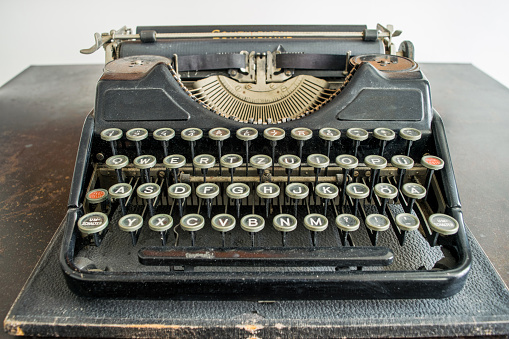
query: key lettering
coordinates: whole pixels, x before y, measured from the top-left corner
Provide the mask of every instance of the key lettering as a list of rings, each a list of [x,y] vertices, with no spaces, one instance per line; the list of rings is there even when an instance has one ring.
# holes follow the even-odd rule
[[[311,218],[310,219],[310,224],[314,226],[317,225],[322,225],[322,219],[320,218],[315,218],[317,219]]]
[[[254,218],[250,218],[246,221],[248,221],[248,225],[251,226],[258,226],[259,224],[259,223],[258,219]]]

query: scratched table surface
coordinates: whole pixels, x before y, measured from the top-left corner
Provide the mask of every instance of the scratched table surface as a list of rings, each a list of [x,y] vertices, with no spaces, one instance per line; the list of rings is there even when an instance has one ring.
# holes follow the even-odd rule
[[[83,120],[93,106],[96,82],[101,74],[102,65],[80,65],[76,66],[38,66],[29,68],[0,88],[0,155],[0,281],[3,291],[0,301],[0,315],[3,319],[50,241],[65,213],[75,157]],[[509,135],[506,130],[509,125],[509,89],[490,78],[472,65],[464,64],[423,64],[422,68],[431,83],[433,105],[444,119],[466,224],[482,247],[475,246],[476,251],[485,252],[507,285],[509,281],[509,263],[508,259],[509,233],[506,229],[509,217],[509,180],[507,180]],[[507,306],[501,310],[504,325],[493,332],[500,334],[507,330]],[[188,335],[193,332],[173,332],[177,335]],[[322,332],[322,334],[337,334],[341,332]],[[1,333],[0,337],[8,337],[8,334]],[[316,301],[312,307],[320,308]],[[450,334],[461,335],[462,331]]]

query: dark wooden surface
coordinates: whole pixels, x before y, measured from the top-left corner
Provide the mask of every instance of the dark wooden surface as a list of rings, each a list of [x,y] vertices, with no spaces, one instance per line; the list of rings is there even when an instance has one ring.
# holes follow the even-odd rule
[[[96,81],[101,73],[102,66],[81,66],[45,66],[31,67],[0,88],[0,155],[0,280],[3,291],[0,301],[0,315],[3,319],[59,224],[64,215],[77,147],[83,120],[93,106]],[[506,283],[509,283],[509,263],[507,256],[509,245],[509,234],[507,230],[509,203],[509,185],[506,174],[509,169],[508,149],[509,135],[506,131],[509,125],[509,90],[471,65],[461,64],[426,64],[421,66],[431,83],[433,104],[443,117],[447,132],[466,223],[476,237]]]

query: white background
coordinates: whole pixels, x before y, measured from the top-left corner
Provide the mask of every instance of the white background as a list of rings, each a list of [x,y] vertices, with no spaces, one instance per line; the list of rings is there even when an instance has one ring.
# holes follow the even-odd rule
[[[403,29],[403,35],[396,40],[398,47],[401,40],[412,40],[416,49],[416,61],[423,62],[471,63],[509,88],[509,1],[433,1],[419,2],[395,0],[323,1],[309,0],[279,1],[256,0],[232,1],[211,0],[147,1],[124,0],[120,2],[110,1],[32,1],[0,0],[0,86],[30,65],[80,64],[103,63],[104,54],[102,50],[92,55],[81,55],[78,50],[92,46],[94,32],[105,32],[126,25],[134,30],[137,25],[273,24],[365,24],[374,29],[377,23],[394,25],[396,29]]]

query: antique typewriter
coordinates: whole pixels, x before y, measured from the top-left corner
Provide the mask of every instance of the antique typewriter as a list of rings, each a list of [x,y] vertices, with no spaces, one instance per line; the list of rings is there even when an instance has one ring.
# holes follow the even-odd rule
[[[284,299],[438,298],[454,295],[463,287],[472,262],[443,123],[431,103],[429,83],[413,59],[413,43],[404,40],[397,50],[392,39],[402,32],[379,25],[374,30],[361,26],[300,26],[138,27],[135,34],[125,28],[95,36],[95,46],[81,52],[90,53],[104,46],[107,64],[97,86],[95,107],[85,120],[73,176],[60,259],[69,287],[80,295],[109,297],[277,300]]]

